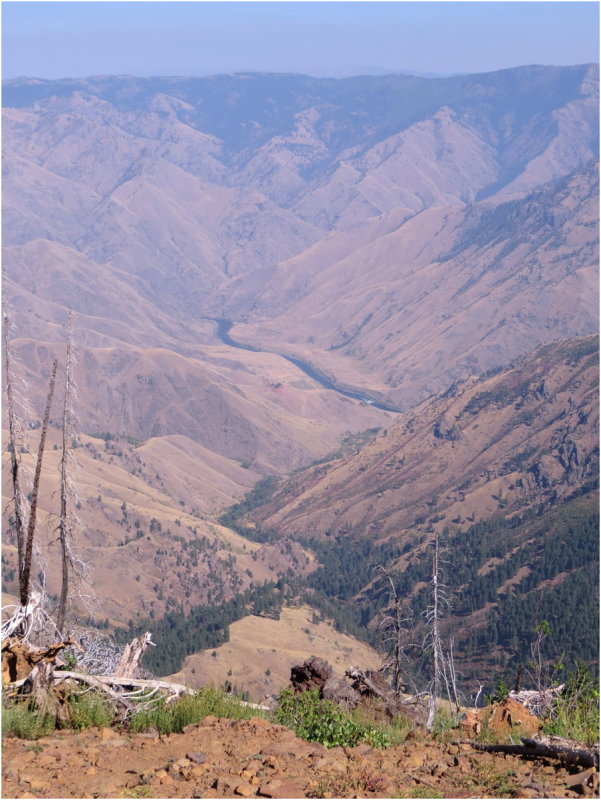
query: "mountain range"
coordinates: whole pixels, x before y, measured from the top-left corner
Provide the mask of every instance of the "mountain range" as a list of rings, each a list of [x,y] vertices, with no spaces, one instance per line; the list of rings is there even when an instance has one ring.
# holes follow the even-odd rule
[[[294,75],[242,74],[204,78],[138,78],[111,76],[53,81],[17,78],[3,85],[3,241],[6,308],[14,325],[11,347],[22,384],[18,406],[34,444],[52,359],[64,360],[65,320],[71,308],[76,339],[82,548],[93,565],[99,605],[91,614],[119,627],[134,619],[223,602],[266,581],[291,575],[364,618],[384,599],[370,577],[339,594],[319,582],[324,561],[358,539],[401,576],[412,566],[415,581],[434,531],[468,538],[490,518],[520,519],[520,537],[539,541],[529,528],[567,505],[593,503],[597,460],[595,349],[598,324],[598,67],[527,67],[485,74],[430,78],[400,74],[332,79]],[[42,508],[43,520],[51,531],[58,453],[48,450]],[[52,592],[54,554],[49,531],[41,542]],[[14,571],[14,550],[5,520],[5,579]],[[540,560],[519,545],[515,574]],[[50,444],[58,446],[59,411],[53,409]],[[471,666],[484,645],[471,641]],[[270,489],[242,502],[254,485]],[[513,658],[505,641],[503,665]]]

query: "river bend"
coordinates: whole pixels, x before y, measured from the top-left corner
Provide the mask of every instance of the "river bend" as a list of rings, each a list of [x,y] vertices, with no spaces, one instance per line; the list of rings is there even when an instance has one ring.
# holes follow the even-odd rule
[[[334,383],[326,376],[307,363],[298,358],[280,353],[272,353],[278,355],[293,364],[311,378],[327,389],[334,391],[343,396],[358,400],[380,410],[401,414],[401,410],[391,405],[377,401],[355,390],[342,388]],[[217,336],[225,345],[235,348],[255,352],[270,352],[251,345],[247,345],[238,342],[231,337],[229,332],[234,324],[231,320],[220,318],[205,318],[217,323]]]

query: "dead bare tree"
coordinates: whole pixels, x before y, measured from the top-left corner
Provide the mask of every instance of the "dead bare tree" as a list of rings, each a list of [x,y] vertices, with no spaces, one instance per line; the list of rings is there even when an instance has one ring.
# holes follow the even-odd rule
[[[123,655],[123,648],[119,646],[110,638],[95,631],[85,630],[78,638],[83,652],[69,651],[76,660],[78,670],[93,675],[115,675],[118,666]]]
[[[449,702],[451,703],[450,691],[451,693],[452,691],[455,708],[455,712],[458,716],[460,712],[460,700],[457,688],[457,678],[453,651],[454,641],[452,637],[450,641],[449,651],[446,657],[446,667],[448,670],[448,675],[447,688],[450,689],[449,696]]]
[[[73,444],[75,437],[75,387],[74,376],[75,354],[72,330],[72,314],[69,310],[66,338],[65,386],[62,413],[62,451],[59,469],[59,482],[60,508],[56,530],[61,553],[61,584],[56,623],[49,616],[44,574],[45,563],[36,533],[37,509],[43,459],[57,372],[57,360],[52,365],[50,384],[43,420],[32,488],[27,509],[23,476],[25,471],[20,456],[23,449],[23,437],[15,407],[16,399],[13,384],[14,363],[9,342],[10,321],[4,312],[4,349],[5,383],[7,393],[13,492],[18,558],[19,592],[21,607],[14,610],[11,619],[5,619],[10,609],[3,609],[3,624],[13,631],[19,619],[23,635],[45,638],[49,635],[63,635],[68,602],[75,587],[78,595],[89,606],[90,592],[84,594],[83,587],[89,572],[88,566],[74,553],[73,534],[79,522],[75,510],[77,501],[73,478],[75,463]],[[34,605],[31,601],[31,574],[33,560],[42,567],[40,592]]]
[[[426,610],[426,622],[429,628],[428,636],[429,640],[425,647],[431,647],[433,656],[433,673],[431,697],[427,722],[426,726],[429,731],[433,729],[437,699],[440,693],[440,688],[443,659],[442,643],[439,624],[440,618],[440,594],[439,571],[439,535],[436,531],[434,546],[434,552],[432,572],[432,604]]]
[[[378,563],[375,567],[387,581],[389,586],[389,613],[384,612],[378,624],[378,637],[388,659],[380,671],[390,673],[393,691],[397,694],[406,691],[407,687],[404,678],[405,674],[413,682],[410,672],[405,668],[409,661],[406,650],[416,644],[407,641],[407,634],[412,622],[412,617],[406,613],[401,599],[398,595],[393,579],[388,570]],[[418,693],[415,685],[413,693]]]
[[[19,566],[20,592],[20,602],[23,607],[27,606],[30,592],[30,580],[34,539],[37,514],[37,506],[42,464],[51,408],[54,392],[57,367],[57,360],[55,359],[52,364],[49,388],[42,424],[33,484],[28,523],[22,562]]]
[[[62,452],[60,464],[60,514],[58,528],[58,538],[61,550],[61,589],[56,624],[61,636],[65,625],[66,608],[69,595],[70,573],[75,572],[81,575],[86,571],[85,565],[74,555],[72,543],[73,539],[75,494],[72,475],[73,462],[71,444],[75,436],[74,381],[74,369],[75,361],[72,330],[72,313],[70,309],[67,324],[64,401],[62,420]]]
[[[23,422],[17,411],[17,405],[21,406],[22,412],[27,406],[26,393],[27,387],[22,378],[15,375],[15,360],[10,345],[10,335],[14,328],[11,319],[4,308],[3,315],[5,385],[7,400],[7,412],[9,427],[9,439],[8,448],[11,458],[12,503],[15,512],[10,523],[14,525],[17,543],[17,568],[20,597],[24,579],[29,577],[24,571],[28,549],[28,530],[35,529],[35,506],[33,519],[31,515],[31,494],[26,498],[27,488],[30,488],[33,477],[21,457],[22,453],[29,452],[25,439]],[[26,604],[9,605],[2,608],[2,638],[17,635],[26,640],[35,635],[38,630],[49,622],[52,629],[53,624],[45,612],[45,589],[42,576],[42,584],[39,591],[33,591],[30,587]],[[31,548],[29,563],[35,558],[41,567],[43,576],[44,562],[40,549],[38,539],[34,535],[33,542],[29,541]],[[29,511],[29,524],[27,520]]]
[[[431,683],[431,696],[429,706],[428,718],[426,726],[428,730],[432,730],[434,723],[437,706],[437,701],[444,685],[450,708],[454,705],[457,714],[459,710],[459,703],[453,654],[451,641],[450,653],[445,653],[442,640],[440,623],[445,609],[449,609],[450,603],[446,591],[446,587],[441,578],[441,564],[442,564],[439,533],[436,532],[434,540],[434,552],[432,566],[431,593],[431,603],[426,610],[425,614],[427,631],[424,643],[424,650],[431,650],[433,662],[433,677]]]
[[[24,560],[25,544],[25,525],[26,507],[22,483],[22,466],[20,457],[21,445],[21,432],[15,409],[15,400],[13,392],[13,365],[11,352],[9,344],[9,335],[11,323],[6,313],[3,313],[4,360],[5,384],[7,399],[7,410],[9,429],[9,448],[11,456],[11,476],[14,506],[14,515],[17,544],[19,580],[21,582],[21,571]]]

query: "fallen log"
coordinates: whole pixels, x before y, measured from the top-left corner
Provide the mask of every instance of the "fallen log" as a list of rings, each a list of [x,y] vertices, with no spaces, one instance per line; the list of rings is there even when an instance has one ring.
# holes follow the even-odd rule
[[[522,745],[492,744],[483,744],[472,741],[468,742],[473,748],[481,751],[502,753],[544,758],[556,758],[570,765],[599,768],[600,758],[598,746],[589,748],[583,746],[579,743],[574,741],[555,736],[534,738],[522,737]]]
[[[94,676],[84,673],[59,669],[52,669],[52,665],[47,662],[45,672],[46,686],[52,685],[57,686],[69,681],[85,685],[89,690],[93,689],[102,693],[113,702],[117,710],[117,717],[122,720],[144,707],[155,702],[161,697],[167,695],[166,702],[173,701],[185,694],[194,695],[194,691],[181,684],[157,680],[150,680],[112,676]],[[31,694],[30,684],[30,676],[6,685],[7,690],[20,689],[25,694]]]
[[[345,671],[345,675],[353,680],[353,688],[362,695],[370,695],[377,696],[386,701],[395,698],[394,692],[386,683],[378,672],[369,670],[364,671],[352,666]]]
[[[397,695],[386,683],[378,672],[372,671],[363,671],[352,666],[345,671],[345,676],[353,681],[352,687],[359,695],[376,697],[381,700],[386,711],[391,717],[402,714],[408,717],[417,725],[424,726],[426,721],[424,712],[423,697],[417,696]]]
[[[181,684],[157,680],[151,680],[117,676],[94,676],[73,671],[61,670],[55,670],[53,676],[55,683],[68,679],[82,682],[99,689],[105,687],[109,689],[117,687],[123,690],[133,691],[138,690],[151,690],[166,691],[172,695],[179,696],[183,694],[194,694],[193,690]]]

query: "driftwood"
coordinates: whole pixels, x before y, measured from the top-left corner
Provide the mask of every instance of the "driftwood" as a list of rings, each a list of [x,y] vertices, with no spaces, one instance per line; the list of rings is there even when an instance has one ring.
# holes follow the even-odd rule
[[[114,674],[116,677],[129,678],[133,678],[138,670],[139,663],[144,653],[149,645],[156,646],[151,640],[151,634],[147,632],[135,639],[126,646]]]
[[[523,745],[489,744],[483,744],[475,742],[470,742],[471,746],[478,750],[489,752],[495,752],[536,757],[556,758],[570,765],[599,768],[599,746],[587,748],[575,741],[556,736],[531,738],[522,737]]]
[[[531,713],[538,717],[543,717],[546,712],[551,708],[554,702],[561,694],[565,686],[563,683],[562,685],[542,690],[513,690],[509,692],[509,697],[525,706]]]
[[[539,691],[536,689],[524,689],[509,692],[509,697],[527,708],[530,713],[537,717],[543,717],[549,710],[553,704],[564,690],[565,684],[562,683],[561,686],[554,686],[549,689],[542,689]]]
[[[395,697],[394,693],[384,680],[379,673],[371,670],[363,671],[352,666],[346,670],[345,675],[353,681],[353,688],[362,695],[372,695],[377,696],[386,701]]]

